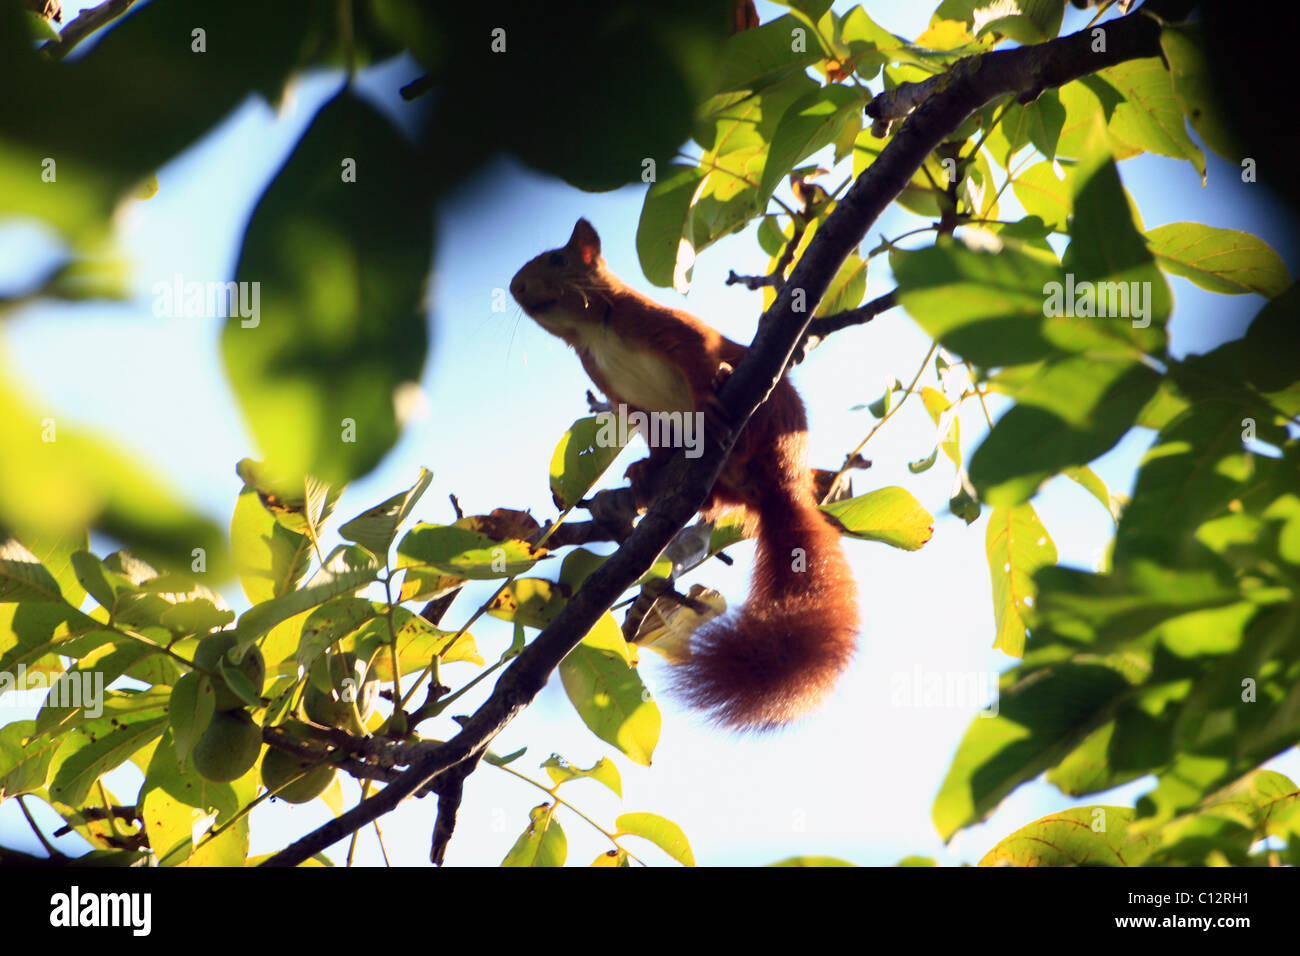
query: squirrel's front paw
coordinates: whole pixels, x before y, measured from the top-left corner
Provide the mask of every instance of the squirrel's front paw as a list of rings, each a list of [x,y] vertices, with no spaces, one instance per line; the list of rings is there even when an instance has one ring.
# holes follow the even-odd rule
[[[720,362],[713,379],[711,390],[702,407],[706,428],[714,434],[720,442],[730,437],[734,429],[734,424],[720,402],[717,393],[735,370],[728,362]]]
[[[647,507],[653,500],[653,490],[654,478],[660,467],[650,457],[633,462],[626,470],[624,476],[629,482],[637,503],[638,507]]]

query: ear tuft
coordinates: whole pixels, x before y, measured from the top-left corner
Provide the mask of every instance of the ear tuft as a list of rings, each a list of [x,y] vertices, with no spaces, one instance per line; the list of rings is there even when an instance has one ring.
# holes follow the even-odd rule
[[[571,250],[576,253],[584,264],[591,265],[599,258],[601,253],[599,236],[593,226],[584,218],[580,218],[576,224],[567,246]]]

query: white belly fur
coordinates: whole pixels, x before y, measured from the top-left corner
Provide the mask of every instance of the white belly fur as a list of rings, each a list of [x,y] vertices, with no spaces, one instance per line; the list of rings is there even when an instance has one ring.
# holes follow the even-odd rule
[[[552,309],[540,320],[545,326],[577,333],[580,349],[596,364],[606,379],[619,391],[619,397],[637,408],[647,411],[694,411],[693,404],[686,381],[677,367],[662,360],[652,353],[628,345],[626,341],[613,334],[608,326],[571,316],[562,309]]]
[[[652,353],[629,346],[604,326],[599,326],[582,336],[583,347],[626,402],[642,410],[668,412],[677,411],[686,412],[693,411],[693,403],[684,377],[676,367],[662,360]]]

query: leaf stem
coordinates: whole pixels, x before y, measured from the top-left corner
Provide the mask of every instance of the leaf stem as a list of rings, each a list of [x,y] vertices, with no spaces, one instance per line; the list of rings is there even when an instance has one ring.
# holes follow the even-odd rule
[[[549,787],[519,772],[508,766],[499,764],[490,764],[511,774],[548,794],[558,804],[566,807],[606,837],[618,849],[630,858],[643,866],[647,864],[620,844],[616,834],[602,827],[582,811],[572,804],[557,795],[559,784]]]

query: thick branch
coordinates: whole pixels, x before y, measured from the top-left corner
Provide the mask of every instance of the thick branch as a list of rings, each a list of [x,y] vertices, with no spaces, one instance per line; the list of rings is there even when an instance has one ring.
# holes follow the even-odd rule
[[[655,504],[619,550],[595,572],[562,611],[504,671],[489,699],[465,722],[461,731],[448,742],[427,745],[405,773],[383,790],[271,857],[263,866],[296,865],[392,809],[439,774],[467,760],[478,758],[497,734],[542,690],[554,669],[628,587],[637,580],[703,503],[739,430],[779,380],[810,323],[811,316],[844,260],[864,239],[869,228],[902,191],[921,164],[970,114],[998,96],[1056,86],[1125,60],[1159,55],[1159,25],[1139,12],[1105,25],[1107,52],[1093,53],[1091,34],[1079,33],[1040,45],[988,53],[958,62],[949,81],[916,109],[873,164],[866,169],[817,232],[789,280],[760,321],[755,341],[719,393],[720,404],[736,428],[722,440],[708,433],[703,455],[688,462],[680,452],[667,467],[675,472],[661,486],[675,489]]]

